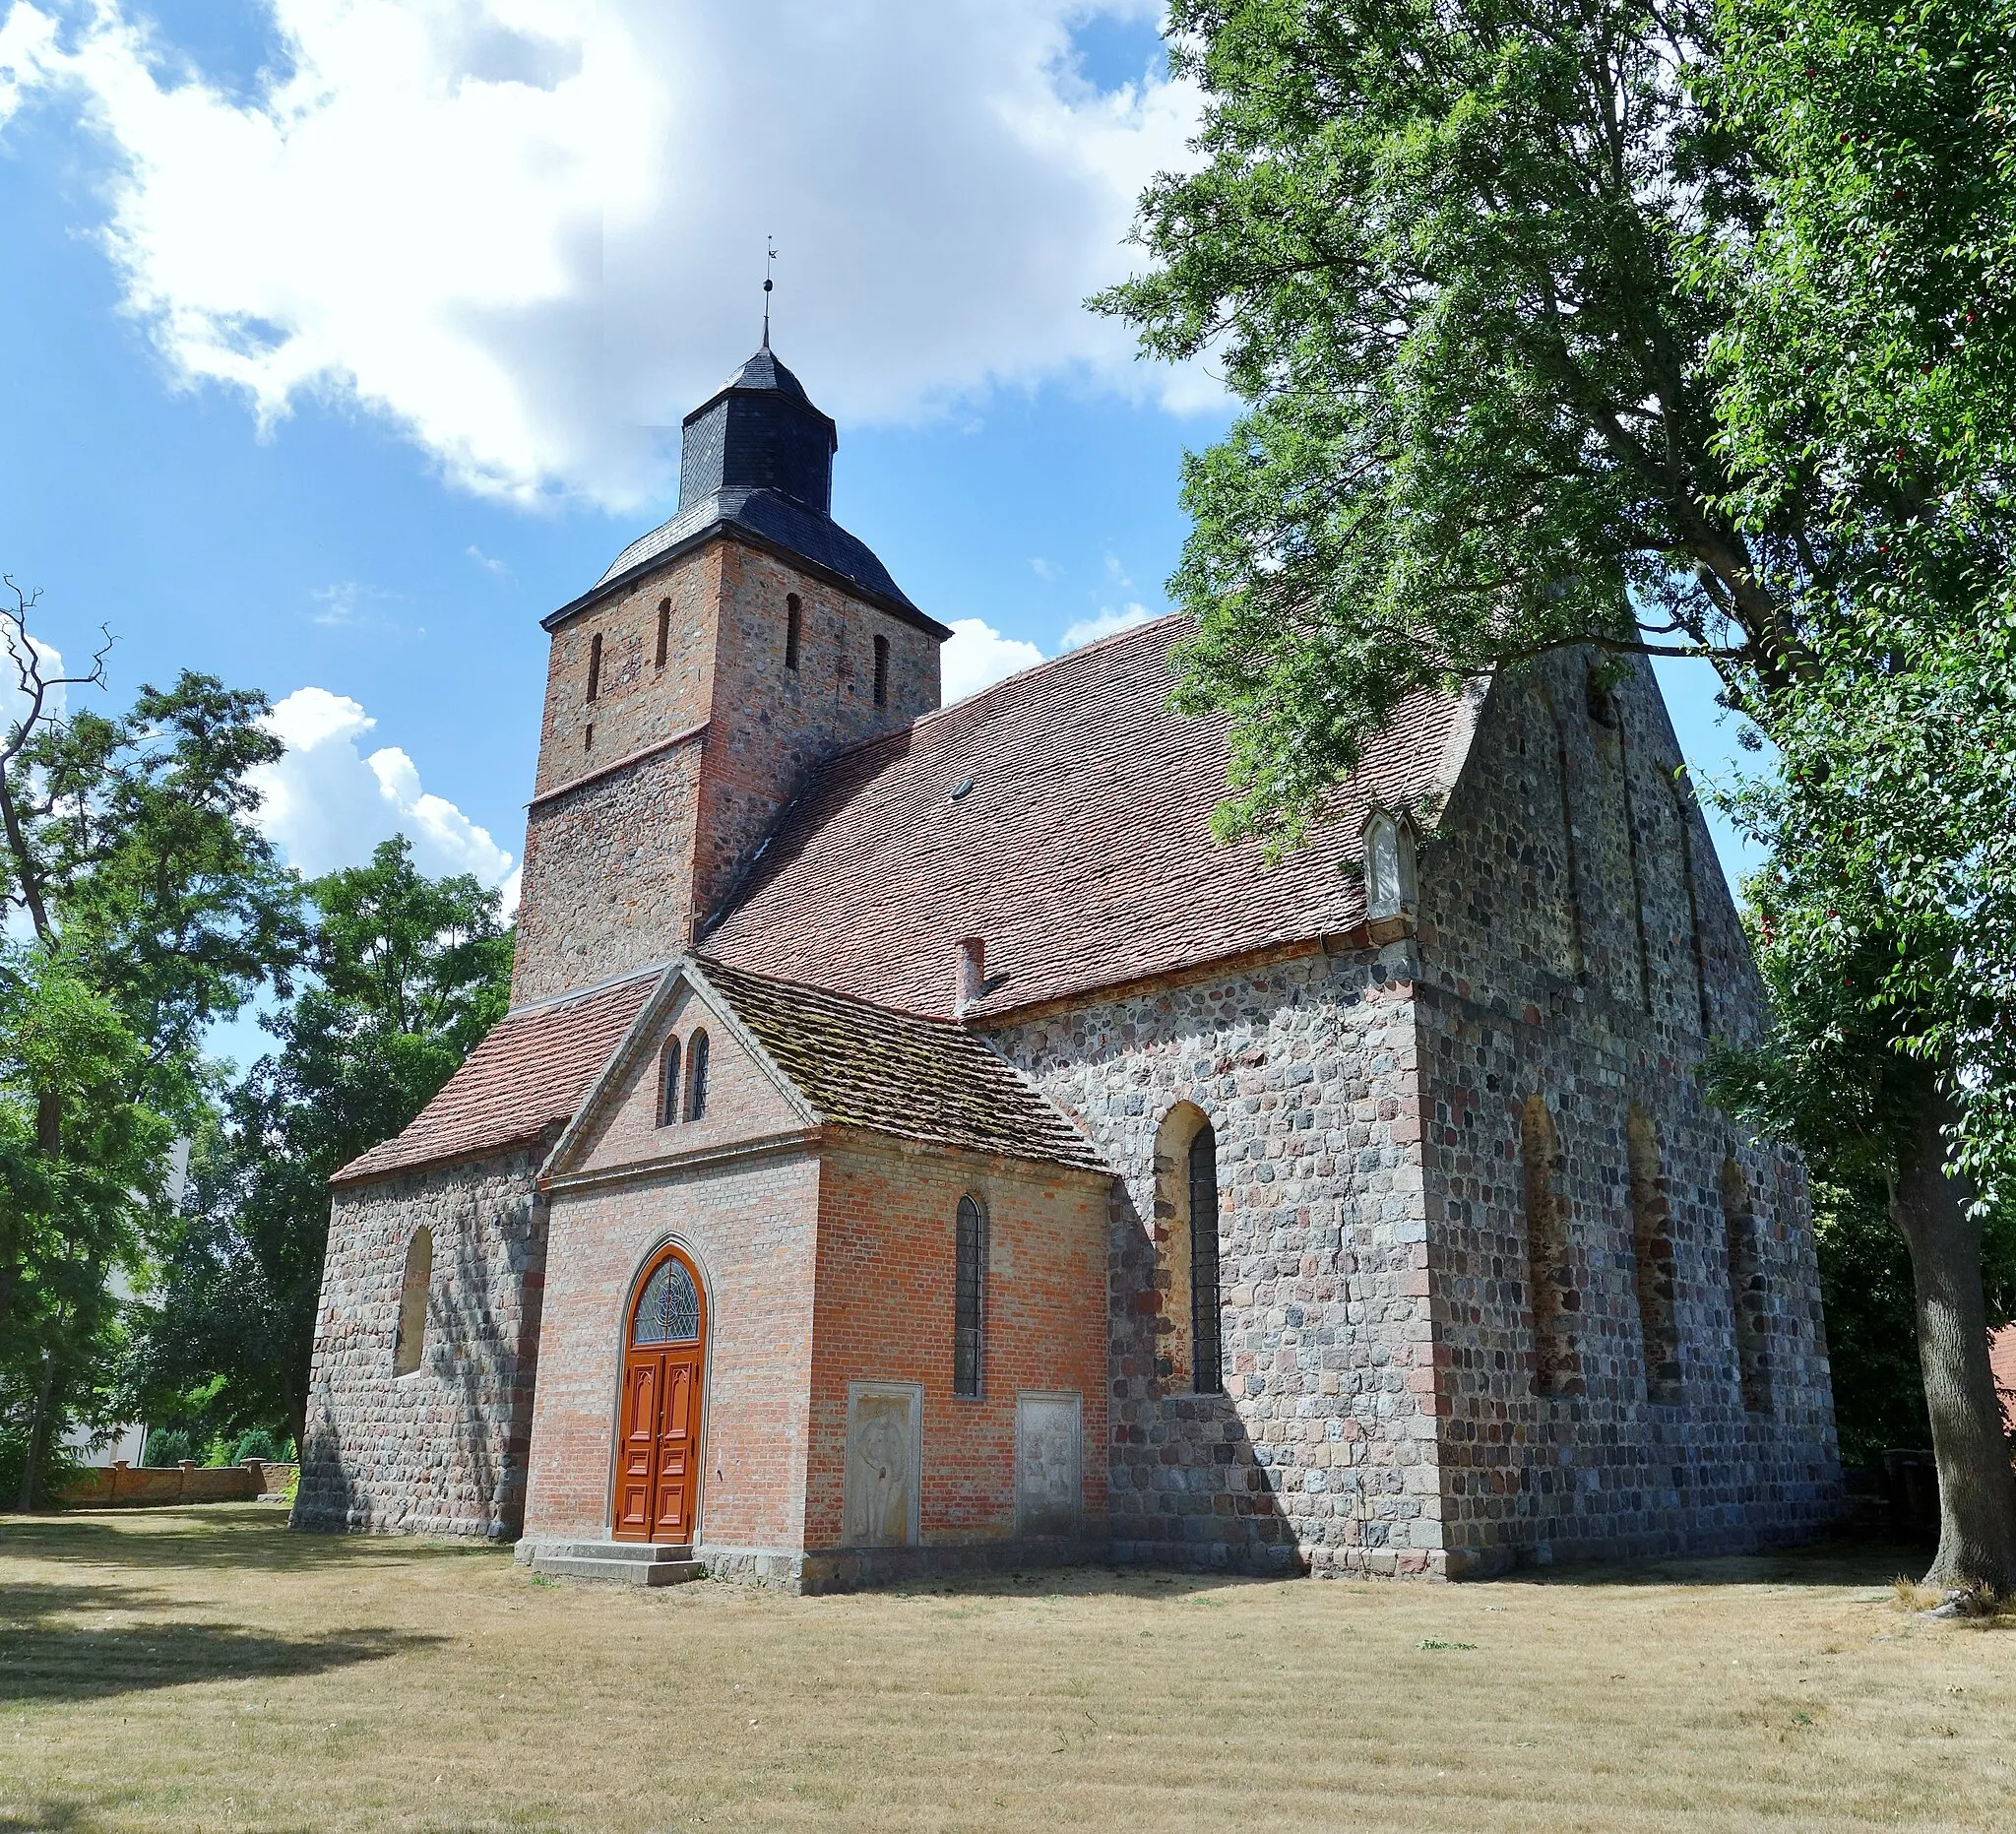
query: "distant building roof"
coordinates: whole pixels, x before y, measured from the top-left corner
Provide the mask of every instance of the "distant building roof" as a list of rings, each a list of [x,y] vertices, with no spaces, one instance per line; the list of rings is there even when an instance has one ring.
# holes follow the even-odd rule
[[[1228,784],[1228,723],[1220,717],[1182,718],[1169,709],[1171,646],[1190,626],[1170,617],[1067,655],[834,759],[786,814],[733,904],[699,946],[702,960],[808,983],[915,1013],[950,1013],[959,941],[983,937],[988,989],[980,1015],[1136,980],[1201,963],[1352,931],[1365,919],[1359,830],[1374,799],[1391,808],[1446,795],[1473,716],[1465,697],[1424,690],[1408,696],[1297,852],[1270,869],[1257,843],[1215,845],[1207,824]]]
[[[549,1132],[565,1125],[627,1032],[660,976],[649,973],[510,1014],[493,1029],[417,1118],[399,1134],[339,1169],[330,1182],[341,1185],[375,1179],[430,1165],[486,1156],[539,1143]]]
[[[1087,1139],[1064,1114],[1019,1076],[983,1040],[952,1022],[900,1013],[823,990],[702,962],[699,971],[825,1122],[927,1142],[1107,1170]]]

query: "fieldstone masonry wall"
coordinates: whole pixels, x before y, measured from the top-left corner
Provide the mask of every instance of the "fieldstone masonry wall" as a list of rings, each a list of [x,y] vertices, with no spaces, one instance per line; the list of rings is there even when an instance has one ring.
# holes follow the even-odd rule
[[[307,1423],[293,1526],[317,1529],[379,1529],[509,1539],[518,1534],[524,1511],[545,1252],[545,1207],[533,1188],[539,1154],[527,1151],[336,1192],[318,1315]],[[408,1243],[420,1226],[432,1232],[433,1254],[426,1336],[419,1367],[410,1375],[394,1376],[394,1349]]]
[[[1441,1569],[1441,1498],[1434,1458],[1434,1375],[1408,948],[1401,944],[1376,954],[1311,958],[1127,997],[1000,1030],[994,1043],[1087,1129],[1121,1176],[1114,1195],[1108,1262],[1110,1486],[1115,1557],[1204,1567],[1391,1573]],[[1157,1326],[1165,1305],[1185,1299],[1160,1291],[1153,1238],[1157,1144],[1166,1116],[1182,1102],[1200,1108],[1217,1135],[1226,1394],[1194,1395],[1157,1371]]]
[[[1828,1367],[1806,1193],[1796,1158],[1757,1146],[1706,1102],[1697,1073],[1709,1031],[1740,1037],[1754,1026],[1764,999],[1698,812],[1678,784],[1679,753],[1655,687],[1642,670],[1605,690],[1573,653],[1493,688],[1462,786],[1421,860],[1418,1013],[1434,1326],[1446,1407],[1440,1458],[1451,1571],[1493,1570],[1518,1558],[1737,1549],[1814,1533],[1838,1511],[1840,1492]],[[1533,1097],[1543,1101],[1559,1145],[1552,1179],[1566,1215],[1565,1326],[1577,1379],[1540,1393],[1521,1117]],[[1756,1218],[1755,1310],[1768,1365],[1768,1406],[1745,1407],[1723,1183],[1725,1163],[1737,1167]],[[1670,1239],[1677,1370],[1648,1370],[1638,1249],[1649,1228]],[[1628,1137],[1632,1107],[1641,1109],[1655,1155],[1634,1200]]]

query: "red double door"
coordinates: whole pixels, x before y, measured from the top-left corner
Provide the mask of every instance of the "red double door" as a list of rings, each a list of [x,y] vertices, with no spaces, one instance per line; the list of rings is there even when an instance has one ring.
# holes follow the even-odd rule
[[[688,1545],[694,1537],[704,1384],[704,1301],[694,1266],[678,1251],[666,1248],[648,1268],[631,1307],[623,1366],[613,1534],[619,1540]]]
[[[632,1349],[625,1358],[622,1426],[614,1534],[618,1540],[686,1544],[692,1539],[698,1473],[699,1395],[701,1391],[702,1352],[698,1345],[653,1350]]]

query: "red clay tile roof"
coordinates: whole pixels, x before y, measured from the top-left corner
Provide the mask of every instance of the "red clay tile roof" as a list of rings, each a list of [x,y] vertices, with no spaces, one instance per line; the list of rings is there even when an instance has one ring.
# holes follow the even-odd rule
[[[1106,1170],[1086,1137],[982,1041],[955,1023],[892,1011],[815,988],[747,974],[717,963],[701,963],[701,973],[825,1121],[923,1141]]]
[[[2016,1435],[2016,1323],[2011,1323],[1989,1332],[1989,1343],[1991,1368],[2001,1407],[2005,1432]]]
[[[363,1154],[334,1173],[331,1184],[356,1183],[429,1165],[480,1156],[536,1142],[550,1129],[566,1124],[629,1028],[660,977],[654,973],[512,1013],[499,1023],[417,1117],[402,1133]]]
[[[1361,824],[1373,795],[1390,805],[1442,790],[1445,748],[1464,712],[1459,698],[1428,692],[1410,696],[1299,853],[1269,870],[1257,844],[1214,845],[1207,818],[1226,791],[1228,727],[1221,717],[1186,719],[1169,710],[1169,647],[1189,626],[1169,617],[1053,661],[835,759],[787,814],[726,916],[701,942],[700,957],[924,1014],[951,1013],[959,940],[983,937],[990,989],[981,1016],[1273,946],[1351,931],[1365,916],[1360,872],[1339,872],[1340,857],[1358,858]]]

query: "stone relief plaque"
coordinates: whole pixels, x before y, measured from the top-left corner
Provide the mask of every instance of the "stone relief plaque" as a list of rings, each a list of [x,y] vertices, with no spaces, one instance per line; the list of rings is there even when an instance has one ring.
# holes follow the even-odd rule
[[[1022,1392],[1017,1397],[1016,1449],[1016,1514],[1018,1534],[1029,1536],[1075,1535],[1081,1527],[1083,1514],[1082,1450],[1082,1397],[1077,1393]]]
[[[896,1546],[916,1544],[920,1538],[921,1388],[918,1384],[864,1382],[850,1384],[847,1446],[843,1501],[843,1542],[849,1546]]]

